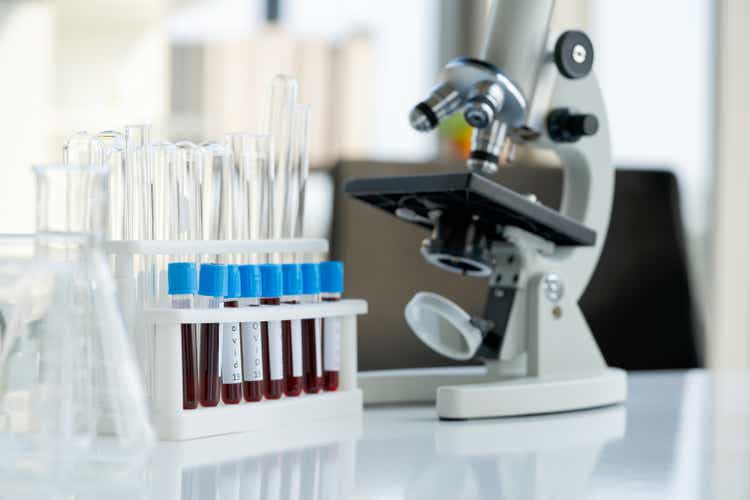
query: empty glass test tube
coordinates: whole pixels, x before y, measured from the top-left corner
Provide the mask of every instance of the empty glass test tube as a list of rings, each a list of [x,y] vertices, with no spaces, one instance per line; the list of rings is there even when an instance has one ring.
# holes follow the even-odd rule
[[[262,399],[264,391],[264,378],[263,348],[261,330],[261,322],[257,321],[241,322],[241,338],[243,367],[242,371],[244,399],[249,402],[256,402]],[[241,286],[240,307],[256,307],[260,305],[260,297],[262,293],[261,273],[258,265],[246,264],[239,267]]]
[[[328,317],[323,319],[323,356],[324,388],[327,392],[337,390],[339,383],[340,357],[341,323],[341,317]],[[325,302],[331,302],[340,300],[343,289],[343,263],[339,261],[327,261],[319,264],[321,287],[321,299]]]
[[[240,327],[239,322],[222,323],[221,362],[222,401],[226,404],[238,404],[242,397],[242,357]],[[227,265],[228,279],[228,288],[224,304],[224,308],[238,308],[241,291],[240,273],[237,265]]]
[[[196,324],[181,324],[183,388],[183,409],[195,409],[198,405],[198,370]],[[169,292],[172,308],[179,309],[193,309],[194,296],[197,292],[197,280],[196,265],[191,262],[172,262],[168,267]]]
[[[128,214],[125,211],[125,197],[126,193],[125,176],[125,146],[126,142],[125,135],[117,131],[103,131],[96,134],[96,138],[100,140],[105,147],[104,161],[110,168],[110,180],[108,213],[109,217],[108,238],[112,240],[122,240],[124,236],[125,219]]]
[[[290,205],[290,211],[294,220],[289,222],[292,227],[292,232],[291,236],[297,238],[302,237],[304,233],[304,211],[306,188],[307,181],[309,174],[309,152],[310,130],[310,106],[303,104],[296,104],[295,111],[294,125],[295,129],[294,134],[295,143],[294,152],[295,156],[291,184],[296,193]]]
[[[322,390],[324,384],[322,358],[321,318],[306,318],[301,321],[302,329],[303,362],[304,380],[304,390],[308,393],[316,393]],[[304,262],[301,266],[303,287],[300,303],[320,303],[320,277],[318,264]]]
[[[218,405],[220,397],[221,358],[220,354],[221,342],[221,323],[205,323],[201,325],[200,338],[200,377],[199,396],[201,405],[209,407]],[[228,293],[228,275],[226,265],[205,263],[200,266],[198,295],[199,307],[210,309],[223,308],[223,297]]]
[[[282,333],[281,320],[262,321],[261,326],[263,348],[264,388],[264,396],[269,399],[279,399],[284,391],[284,370]],[[281,265],[277,264],[260,264],[262,291],[260,305],[276,306],[280,304],[283,277]]]
[[[297,319],[282,320],[283,355],[284,363],[285,395],[290,396],[297,396],[302,392],[303,378],[303,365],[302,332],[301,320]],[[281,303],[286,304],[298,304],[303,290],[302,273],[300,264],[282,264],[283,284]]]
[[[267,116],[267,130],[271,137],[272,150],[271,161],[271,182],[268,187],[270,191],[267,195],[269,199],[268,223],[270,228],[270,237],[276,239],[284,237],[284,217],[290,192],[288,188],[288,179],[293,162],[293,140],[295,109],[298,90],[297,80],[287,75],[276,75],[271,82]],[[272,256],[273,262],[280,262],[281,255],[277,253]]]
[[[270,140],[268,134],[253,134],[242,132],[226,134],[226,143],[231,146],[239,190],[237,208],[234,219],[239,226],[236,232],[236,239],[254,240],[268,238],[268,206],[269,198],[265,194],[269,191],[270,177],[269,165],[270,157]],[[259,255],[252,254],[244,257],[251,263],[257,263],[261,260]]]

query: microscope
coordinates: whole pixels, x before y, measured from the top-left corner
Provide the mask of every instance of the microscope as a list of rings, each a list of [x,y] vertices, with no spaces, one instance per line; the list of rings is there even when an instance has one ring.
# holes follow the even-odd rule
[[[624,402],[627,388],[625,371],[607,366],[578,304],[596,267],[608,229],[614,189],[614,169],[611,162],[608,123],[600,90],[593,72],[594,48],[586,33],[571,30],[552,37],[549,27],[555,0],[494,0],[482,56],[453,59],[444,68],[441,82],[409,113],[410,124],[419,132],[433,131],[444,118],[460,111],[473,130],[467,173],[357,179],[348,180],[344,190],[351,196],[409,222],[430,229],[430,235],[422,242],[420,252],[429,263],[452,273],[488,279],[489,284],[484,314],[472,317],[449,299],[427,292],[419,292],[405,308],[406,321],[417,336],[436,352],[456,360],[482,360],[487,368],[481,375],[443,372],[410,374],[406,371],[366,383],[365,398],[371,401],[415,401],[436,394],[437,413],[441,419],[466,419],[548,413],[599,407]],[[500,167],[514,161],[516,144],[549,150],[557,155],[565,172],[560,212],[540,204],[533,196],[516,193],[491,179]],[[368,398],[368,387],[375,395]]]

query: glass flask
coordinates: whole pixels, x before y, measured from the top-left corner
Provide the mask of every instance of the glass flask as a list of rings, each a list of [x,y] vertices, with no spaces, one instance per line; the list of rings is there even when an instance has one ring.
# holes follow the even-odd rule
[[[0,303],[16,302],[6,321],[3,346],[0,352],[0,450],[0,481],[29,479],[53,483],[61,488],[84,481],[96,483],[124,474],[143,459],[154,439],[139,371],[117,302],[115,285],[102,247],[107,221],[108,168],[100,166],[51,165],[35,167],[37,212],[36,219],[35,254],[21,274],[0,284]],[[19,352],[32,362],[20,364],[11,361],[18,358]],[[25,371],[19,374],[21,364]]]

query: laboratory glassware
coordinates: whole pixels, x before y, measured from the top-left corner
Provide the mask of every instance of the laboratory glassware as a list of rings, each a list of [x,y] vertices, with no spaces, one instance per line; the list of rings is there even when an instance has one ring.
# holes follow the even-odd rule
[[[231,147],[215,142],[206,142],[201,145],[203,159],[202,174],[200,180],[200,213],[203,239],[212,240],[228,240],[233,239],[233,214],[232,197],[234,178],[234,162]],[[219,255],[214,258],[221,262],[228,262],[233,259],[225,255]]]
[[[221,363],[221,375],[222,401],[226,404],[238,404],[242,398],[242,358],[240,324],[236,322],[227,322],[222,324]],[[228,288],[224,304],[224,308],[238,308],[241,294],[241,281],[239,267],[230,263],[227,267],[228,279]]]
[[[105,164],[106,148],[104,143],[97,137],[84,131],[75,133],[63,146],[63,162],[67,165],[87,166],[92,165],[100,166]]]
[[[221,355],[221,323],[205,323],[201,325],[200,346],[200,379],[199,388],[201,405],[209,407],[218,405],[220,397]],[[227,266],[223,264],[215,264],[205,263],[200,265],[199,280],[199,289],[198,294],[201,308],[216,309],[223,307],[223,297],[227,296],[228,286],[228,279]]]
[[[151,141],[151,129],[149,125],[129,125],[124,128],[125,142],[125,165],[124,182],[125,186],[124,211],[125,215],[124,219],[123,238],[127,240],[136,240],[153,239],[152,230],[153,205],[151,179],[148,170],[146,155],[147,149]]]
[[[226,135],[226,143],[231,146],[240,192],[238,199],[235,221],[240,223],[236,239],[246,239],[253,240],[269,238],[268,216],[270,199],[267,195],[271,189],[270,154],[270,139],[268,134],[253,134],[240,132]],[[260,256],[253,254],[244,257],[251,263],[259,263]]]
[[[269,399],[279,399],[284,391],[283,347],[281,321],[274,320],[261,322],[261,329],[263,349],[264,387],[264,396]],[[264,305],[276,306],[280,304],[282,292],[283,272],[280,264],[260,264],[262,293],[260,303]]]
[[[25,386],[21,389],[26,403],[25,412],[15,415],[2,439],[7,440],[4,454],[14,466],[26,469],[21,473],[37,474],[44,480],[75,481],[81,478],[100,479],[143,456],[154,440],[138,369],[117,303],[114,284],[102,247],[107,221],[108,168],[103,166],[50,165],[35,166],[37,210],[34,262],[27,269],[33,278],[25,288],[29,301],[24,314],[13,323],[13,329],[0,357],[0,405],[5,409],[11,392],[5,382],[14,379],[15,364],[5,362],[23,338],[34,338],[38,346],[38,356]]]
[[[295,142],[294,155],[295,153],[294,164],[292,175],[293,181],[290,182],[296,194],[292,196],[292,200],[289,205],[291,216],[295,218],[288,223],[293,227],[291,234],[292,237],[302,237],[304,233],[304,217],[306,186],[309,173],[310,110],[310,105],[297,104],[295,108],[295,113],[294,124],[295,130],[294,134]]]
[[[173,187],[176,191],[178,216],[176,222],[176,240],[194,240],[199,239],[202,232],[201,227],[199,199],[200,180],[203,174],[203,157],[200,147],[188,140],[175,143],[176,148],[174,164],[175,173],[177,184]]]
[[[337,390],[339,383],[341,328],[341,319],[337,317],[324,318],[322,331],[323,337],[323,352],[324,390],[333,391]],[[343,289],[343,263],[339,261],[328,261],[319,263],[321,292],[321,298],[323,302],[332,302],[340,300]]]
[[[109,219],[107,235],[109,240],[124,240],[125,219],[128,214],[125,211],[126,181],[126,138],[124,134],[118,131],[108,130],[97,133],[96,138],[104,145],[104,164],[110,168],[109,183],[109,202],[108,207]]]
[[[182,351],[183,393],[183,409],[195,409],[198,405],[198,374],[196,324],[182,324],[180,328],[181,332]],[[197,292],[197,274],[196,265],[191,262],[172,262],[168,267],[169,294],[171,298],[171,307],[177,309],[192,309],[194,305],[194,297]]]
[[[256,402],[261,400],[264,392],[263,371],[263,347],[261,337],[261,323],[257,321],[249,321],[241,323],[241,335],[243,370],[243,389],[245,400],[249,402]],[[239,265],[241,284],[241,292],[240,307],[256,307],[260,305],[259,299],[262,294],[262,289],[260,268],[254,264]]]
[[[317,393],[322,389],[324,381],[322,367],[321,318],[304,318],[302,322],[303,355],[304,375],[304,390],[308,393]],[[300,303],[320,303],[320,276],[318,263],[303,263],[301,267],[303,288]]]
[[[284,363],[285,395],[290,396],[297,396],[302,392],[303,376],[302,331],[301,320],[296,319],[282,321],[282,348]],[[282,264],[283,279],[281,304],[298,304],[302,293],[302,273],[300,264]]]
[[[297,80],[287,75],[276,75],[271,82],[267,116],[267,130],[271,138],[271,182],[269,186],[269,215],[270,237],[274,239],[284,238],[284,220],[290,192],[288,188],[288,180],[293,163],[293,144],[295,109],[298,90]],[[282,257],[275,253],[272,258],[278,262]]]

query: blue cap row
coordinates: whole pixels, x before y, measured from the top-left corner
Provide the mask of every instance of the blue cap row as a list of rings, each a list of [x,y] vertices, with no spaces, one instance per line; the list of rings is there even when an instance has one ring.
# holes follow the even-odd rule
[[[343,263],[334,261],[317,264],[276,264],[248,265],[201,264],[199,275],[195,263],[185,262],[170,263],[168,267],[169,295],[188,294],[199,294],[205,296],[232,298],[277,297],[284,295],[317,294],[321,292],[332,293],[339,293],[343,291]]]

